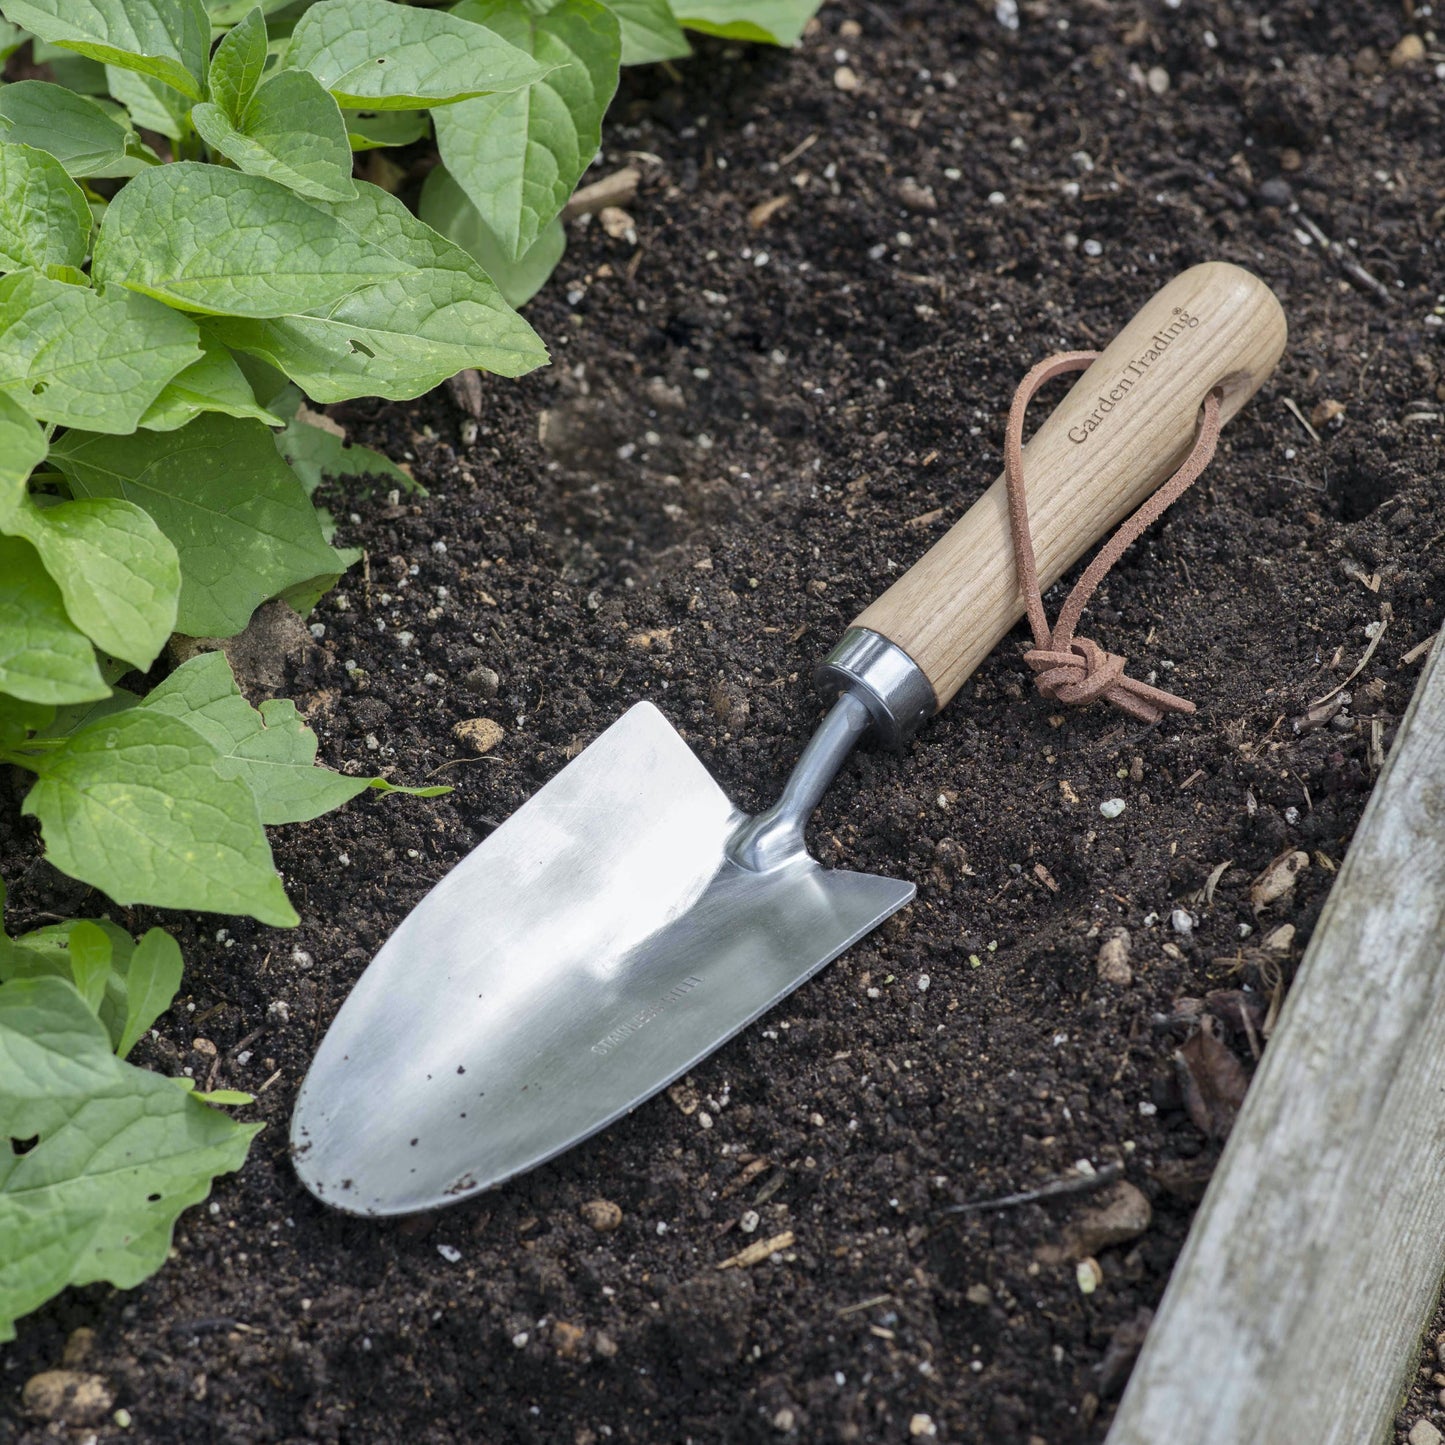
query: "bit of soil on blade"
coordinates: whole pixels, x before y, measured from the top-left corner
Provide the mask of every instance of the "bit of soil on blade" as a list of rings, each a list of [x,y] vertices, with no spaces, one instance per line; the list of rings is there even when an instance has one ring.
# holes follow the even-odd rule
[[[636,167],[627,229],[574,219],[562,269],[529,310],[556,364],[526,381],[333,409],[351,436],[411,466],[428,499],[327,489],[343,542],[369,554],[310,618],[325,631],[287,678],[333,766],[456,788],[435,801],[365,794],[338,814],[276,833],[276,853],[303,921],[293,936],[206,917],[183,929],[188,990],[133,1058],[222,1087],[264,1091],[247,1115],[268,1122],[246,1167],[180,1220],[174,1259],[137,1291],[72,1290],[28,1320],[0,1359],[0,1435],[33,1445],[62,1427],[24,1414],[24,1381],[60,1365],[72,1330],[95,1330],[86,1366],[133,1423],[90,1426],[101,1441],[553,1442],[986,1440],[996,1445],[1100,1441],[1237,1104],[1445,610],[1441,236],[1445,94],[1432,63],[1390,64],[1406,25],[1399,7],[1324,3],[1022,4],[1012,31],[988,3],[843,0],[793,54],[701,42],[697,60],[626,75],[597,174]],[[531,1175],[432,1217],[368,1221],[329,1211],[302,1191],[286,1155],[289,1110],[321,1034],[369,958],[427,888],[636,699],[654,700],[742,807],[770,803],[820,712],[808,675],[844,624],[997,476],[1008,396],[1031,361],[1062,347],[1098,347],[1170,275],[1211,257],[1254,268],[1284,301],[1292,337],[1279,375],[1225,431],[1216,464],[1106,580],[1087,617],[1091,634],[1199,705],[1199,715],[1141,729],[1098,707],[1062,717],[1031,690],[1018,629],[902,758],[867,748],[844,766],[809,834],[825,864],[917,880],[918,899],[688,1076],[694,1110],[663,1097]],[[1117,1167],[1141,1233],[1099,1231],[1091,1193],[944,1217],[945,1206],[1012,1196],[1079,1173]],[[12,835],[0,841],[12,920],[98,907]],[[1337,711],[1297,729],[1370,647],[1386,601],[1390,628]],[[1425,1374],[1402,1424],[1442,1412]],[[215,1058],[192,1048],[202,1014]]]

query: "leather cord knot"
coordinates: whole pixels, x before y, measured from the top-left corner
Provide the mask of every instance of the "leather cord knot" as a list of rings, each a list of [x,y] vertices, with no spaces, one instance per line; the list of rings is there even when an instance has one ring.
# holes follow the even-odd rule
[[[1044,611],[1029,528],[1022,466],[1022,430],[1027,404],[1046,382],[1059,375],[1087,369],[1098,352],[1073,352],[1054,355],[1033,367],[1018,387],[1011,405],[1005,439],[1005,473],[1010,525],[1019,579],[1035,644],[1023,659],[1035,674],[1035,685],[1046,699],[1080,707],[1102,698],[1143,723],[1155,723],[1169,712],[1194,713],[1194,703],[1125,675],[1126,658],[1109,652],[1090,639],[1074,635],[1084,607],[1102,579],[1130,544],[1191,485],[1213,457],[1221,425],[1219,388],[1212,389],[1203,401],[1203,418],[1193,446],[1181,466],[1121,526],[1098,553],[1070,593],[1052,627]]]

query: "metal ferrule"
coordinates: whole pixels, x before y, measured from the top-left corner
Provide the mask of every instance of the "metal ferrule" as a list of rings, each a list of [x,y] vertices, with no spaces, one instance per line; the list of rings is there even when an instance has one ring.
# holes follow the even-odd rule
[[[815,683],[827,698],[847,693],[859,698],[868,708],[875,728],[888,746],[901,750],[922,724],[939,710],[935,692],[925,673],[901,648],[881,635],[866,628],[850,627],[815,671]]]

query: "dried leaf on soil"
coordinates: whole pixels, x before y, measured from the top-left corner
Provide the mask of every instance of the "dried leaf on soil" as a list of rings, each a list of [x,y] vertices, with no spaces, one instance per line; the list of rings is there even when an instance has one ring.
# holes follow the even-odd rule
[[[1222,1040],[1220,1026],[1211,1014],[1202,1014],[1197,1030],[1174,1054],[1186,1108],[1193,1123],[1208,1137],[1222,1139],[1228,1136],[1248,1089],[1249,1077],[1244,1067]]]

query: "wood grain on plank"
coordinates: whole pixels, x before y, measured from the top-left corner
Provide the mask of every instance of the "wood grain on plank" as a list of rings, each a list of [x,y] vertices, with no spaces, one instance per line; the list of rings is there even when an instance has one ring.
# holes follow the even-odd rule
[[[1369,1445],[1387,1438],[1445,1272],[1445,648],[1432,654],[1290,991],[1281,1019],[1194,1223],[1109,1435],[1106,1445],[1293,1445]]]

